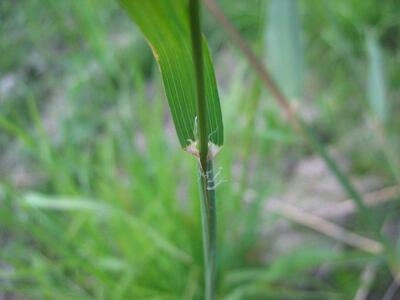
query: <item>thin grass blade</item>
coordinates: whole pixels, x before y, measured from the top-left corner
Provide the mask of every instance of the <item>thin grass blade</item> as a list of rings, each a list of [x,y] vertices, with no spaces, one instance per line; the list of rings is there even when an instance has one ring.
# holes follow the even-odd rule
[[[298,98],[302,97],[303,85],[304,59],[303,46],[301,36],[301,25],[297,2],[296,0],[271,0],[268,9],[268,14],[266,36],[266,52],[267,62],[273,76],[284,93],[289,99]]]
[[[366,43],[368,62],[368,84],[367,88],[369,104],[371,108],[372,112],[380,122],[384,123],[387,119],[388,115],[388,107],[386,97],[385,79],[384,72],[383,61],[383,57],[382,53],[376,33],[371,31],[367,33],[366,39]]]
[[[96,200],[76,197],[50,196],[34,193],[27,193],[21,197],[20,202],[22,206],[44,210],[66,212],[80,212],[91,213],[99,217],[102,216],[112,216],[124,221],[131,225],[133,230],[134,229],[138,230],[146,235],[160,250],[185,263],[190,263],[192,260],[191,256],[185,252],[168,240],[167,240],[150,226],[134,216],[100,201]]]

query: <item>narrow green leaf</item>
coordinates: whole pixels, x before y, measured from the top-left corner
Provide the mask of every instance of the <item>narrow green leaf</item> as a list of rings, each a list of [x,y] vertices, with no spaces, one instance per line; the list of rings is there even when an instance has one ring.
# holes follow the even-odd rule
[[[192,261],[191,257],[177,246],[168,240],[164,239],[159,233],[150,226],[139,219],[137,217],[117,208],[95,199],[66,196],[49,196],[37,193],[28,193],[21,196],[20,203],[25,207],[30,207],[45,210],[65,212],[79,212],[92,213],[98,216],[114,216],[129,223],[134,228],[145,234],[159,249],[164,251],[180,261],[187,263]]]
[[[267,65],[271,68],[271,71],[280,88],[289,99],[302,97],[303,83],[304,57],[303,46],[301,36],[301,28],[299,12],[296,0],[271,0],[268,9],[268,14],[266,36]]]
[[[153,0],[149,1],[137,0],[119,0],[130,16],[138,26],[147,40],[157,61],[162,75],[164,86],[178,137],[182,147],[189,152],[198,155],[196,140],[196,101],[195,77],[191,46],[189,19],[187,1],[183,0]],[[223,126],[215,75],[209,50],[206,42],[203,37],[204,64],[207,111],[207,129],[210,151],[214,156],[223,143]]]
[[[376,33],[371,31],[367,33],[366,40],[366,44],[368,60],[368,85],[367,90],[369,103],[373,113],[381,122],[385,122],[387,118],[388,114],[388,109],[386,99],[385,81],[383,63],[383,58]]]

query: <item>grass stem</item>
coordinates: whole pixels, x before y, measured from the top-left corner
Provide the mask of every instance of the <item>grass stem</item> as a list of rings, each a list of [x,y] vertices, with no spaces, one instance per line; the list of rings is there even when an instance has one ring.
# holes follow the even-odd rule
[[[207,176],[204,176],[200,170],[201,205],[202,226],[203,234],[204,263],[205,277],[205,300],[214,300],[216,292],[216,219],[216,201],[214,184],[213,168],[212,161],[208,160],[206,172]]]
[[[195,71],[197,94],[197,120],[200,166],[201,211],[203,240],[204,260],[205,296],[205,300],[214,300],[216,292],[216,214],[214,180],[212,161],[208,159],[207,113],[205,94],[204,72],[203,59],[200,13],[200,5],[199,0],[190,0],[189,5],[190,24],[194,66]]]

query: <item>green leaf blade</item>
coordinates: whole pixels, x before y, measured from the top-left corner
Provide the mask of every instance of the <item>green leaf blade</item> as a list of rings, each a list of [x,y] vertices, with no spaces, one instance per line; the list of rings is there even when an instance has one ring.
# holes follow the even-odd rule
[[[368,61],[368,98],[371,109],[374,115],[383,123],[387,120],[388,116],[388,108],[386,96],[386,88],[384,72],[384,67],[382,51],[379,42],[378,37],[376,33],[371,31],[367,33],[366,40],[366,45]]]
[[[266,36],[267,65],[269,65],[273,76],[280,88],[290,100],[302,97],[304,81],[304,49],[302,38],[302,32],[301,21],[297,0],[271,0],[268,7],[268,18]]]
[[[122,5],[141,30],[151,48],[156,59],[161,73],[166,94],[180,144],[187,151],[197,155],[196,140],[196,96],[195,77],[191,46],[191,42],[187,2],[183,0],[153,0],[149,1],[133,0],[120,0]],[[211,56],[205,39],[203,37],[205,80],[207,111],[207,130],[211,152],[217,152],[223,143],[223,124],[216,81]]]

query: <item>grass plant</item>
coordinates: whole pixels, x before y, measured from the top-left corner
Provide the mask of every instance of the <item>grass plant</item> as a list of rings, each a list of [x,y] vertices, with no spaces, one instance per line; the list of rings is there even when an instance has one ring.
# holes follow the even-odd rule
[[[316,234],[295,221],[288,232],[276,231],[283,219],[267,210],[269,201],[288,196],[299,209],[310,199],[299,188],[298,168],[319,160],[317,156],[333,148],[349,168],[338,170],[356,181],[357,191],[365,191],[357,184],[367,182],[367,192],[398,183],[399,121],[399,55],[398,4],[394,1],[379,3],[373,0],[360,1],[218,0],[221,9],[259,60],[269,68],[273,79],[294,113],[316,112],[306,121],[317,141],[314,147],[283,117],[281,108],[273,99],[273,88],[266,89],[254,69],[230,42],[230,38],[205,8],[201,15],[201,25],[209,45],[201,38],[204,74],[206,122],[198,123],[198,88],[194,54],[192,43],[189,0],[120,0],[124,9],[114,0],[91,1],[22,0],[0,2],[0,159],[0,298],[40,300],[115,300],[203,300],[207,297],[225,300],[294,299],[353,299],[360,290],[380,300],[394,286],[399,272],[399,244],[397,234],[399,197],[395,195],[369,210],[368,222],[377,226],[387,245],[387,251],[369,255],[329,235]],[[176,150],[180,148],[200,157],[201,131],[216,147],[203,142],[216,153],[224,143],[224,152],[212,159],[216,173],[212,175],[194,162],[193,156]],[[372,236],[371,231],[359,222],[360,214],[354,210],[348,218],[329,217],[327,221],[355,237]],[[218,244],[218,281],[206,266],[208,251],[202,251],[207,241]],[[203,241],[203,227],[210,222],[214,231]],[[206,218],[213,214],[215,191],[218,197],[218,218]],[[367,284],[363,279],[372,264],[375,274]],[[317,188],[326,186],[317,177],[311,184]],[[293,82],[277,73],[281,65]],[[278,70],[267,61],[263,57],[275,59]],[[324,196],[316,203],[323,208],[327,204]],[[267,37],[279,31],[281,40]],[[217,91],[214,68],[217,72],[220,85]],[[289,51],[279,51],[285,45],[291,45]],[[338,200],[344,196],[338,189]]]

